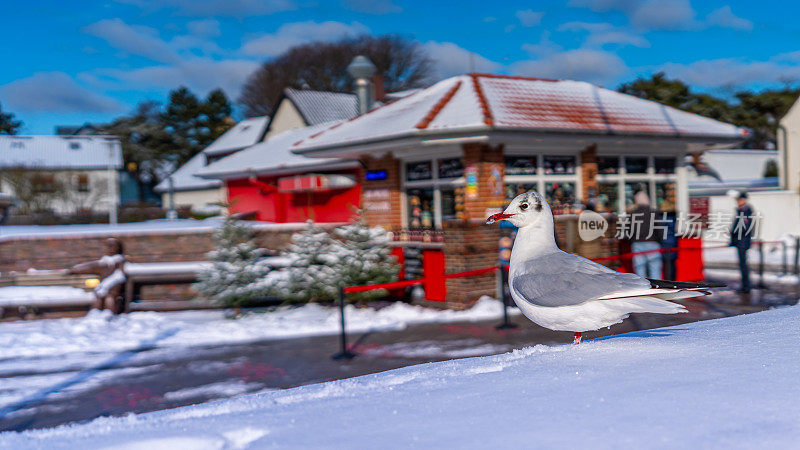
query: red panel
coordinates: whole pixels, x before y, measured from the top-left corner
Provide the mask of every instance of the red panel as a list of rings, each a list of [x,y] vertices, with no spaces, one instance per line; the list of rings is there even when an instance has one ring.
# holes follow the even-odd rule
[[[446,282],[444,277],[445,271],[445,259],[444,252],[440,250],[423,250],[423,274],[426,280],[424,284],[426,299],[430,301],[438,301],[445,302],[447,293]]]
[[[698,238],[678,238],[678,256],[676,262],[676,281],[700,281],[704,279],[704,265],[702,251],[702,239]]]

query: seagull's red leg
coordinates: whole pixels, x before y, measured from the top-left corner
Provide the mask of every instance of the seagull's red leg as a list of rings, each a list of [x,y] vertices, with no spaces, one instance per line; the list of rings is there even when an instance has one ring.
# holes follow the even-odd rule
[[[573,344],[576,345],[580,344],[581,340],[582,334],[581,332],[575,332],[574,335],[574,339]]]

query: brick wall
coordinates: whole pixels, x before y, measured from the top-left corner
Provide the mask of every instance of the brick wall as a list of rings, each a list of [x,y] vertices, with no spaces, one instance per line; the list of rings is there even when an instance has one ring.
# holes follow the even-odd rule
[[[362,172],[362,193],[361,206],[365,220],[372,226],[381,226],[389,230],[394,230],[403,226],[401,204],[402,200],[400,174],[400,163],[390,153],[379,159],[368,156],[363,157],[361,161],[365,168]],[[386,179],[372,181],[366,180],[363,176],[367,171],[379,171],[384,170],[387,175]]]
[[[493,147],[486,144],[477,143],[463,144],[465,170],[470,167],[476,167],[478,176],[478,186],[477,195],[472,197],[466,191],[464,206],[465,218],[468,222],[479,223],[485,222],[488,209],[502,208],[505,202],[504,191],[504,169],[503,146],[499,145]]]

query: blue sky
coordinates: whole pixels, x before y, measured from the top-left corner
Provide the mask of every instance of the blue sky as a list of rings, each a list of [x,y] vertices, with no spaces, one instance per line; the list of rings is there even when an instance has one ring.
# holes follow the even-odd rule
[[[356,0],[215,0],[120,0],[72,2],[0,0],[0,58],[0,104],[25,122],[24,134],[52,134],[54,126],[105,121],[130,111],[138,102],[149,99],[162,101],[169,90],[183,84],[202,95],[219,86],[235,99],[243,82],[259,63],[300,42],[327,40],[363,33],[401,33],[419,41],[434,59],[439,79],[475,69],[479,71],[585,80],[613,88],[636,77],[662,70],[704,91],[726,96],[738,89],[759,89],[796,83],[800,76],[800,21],[800,2],[678,0],[450,1]]]

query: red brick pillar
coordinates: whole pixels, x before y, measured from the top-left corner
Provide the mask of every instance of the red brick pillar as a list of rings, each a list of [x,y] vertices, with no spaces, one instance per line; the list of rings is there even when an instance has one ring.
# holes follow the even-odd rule
[[[592,144],[582,151],[580,155],[580,159],[582,179],[582,201],[584,204],[588,204],[590,200],[596,198],[598,194],[598,188],[597,175],[598,171],[597,156],[597,144]]]
[[[498,225],[485,225],[486,216],[491,212],[498,210],[504,206],[504,170],[503,145],[491,146],[485,144],[465,144],[463,148],[466,185],[464,189],[464,220],[445,223],[445,249],[447,272],[451,273],[493,266],[497,264],[498,254],[498,242],[501,235]],[[496,278],[493,273],[482,276],[447,280],[447,302],[451,307],[468,307],[483,295],[496,296]]]
[[[362,157],[361,161],[365,168],[362,172],[362,183],[361,206],[365,220],[371,226],[381,226],[391,231],[403,227],[402,219],[400,169],[399,161],[389,154],[388,154],[381,158]],[[385,179],[367,180],[366,173],[381,174],[386,173]]]

